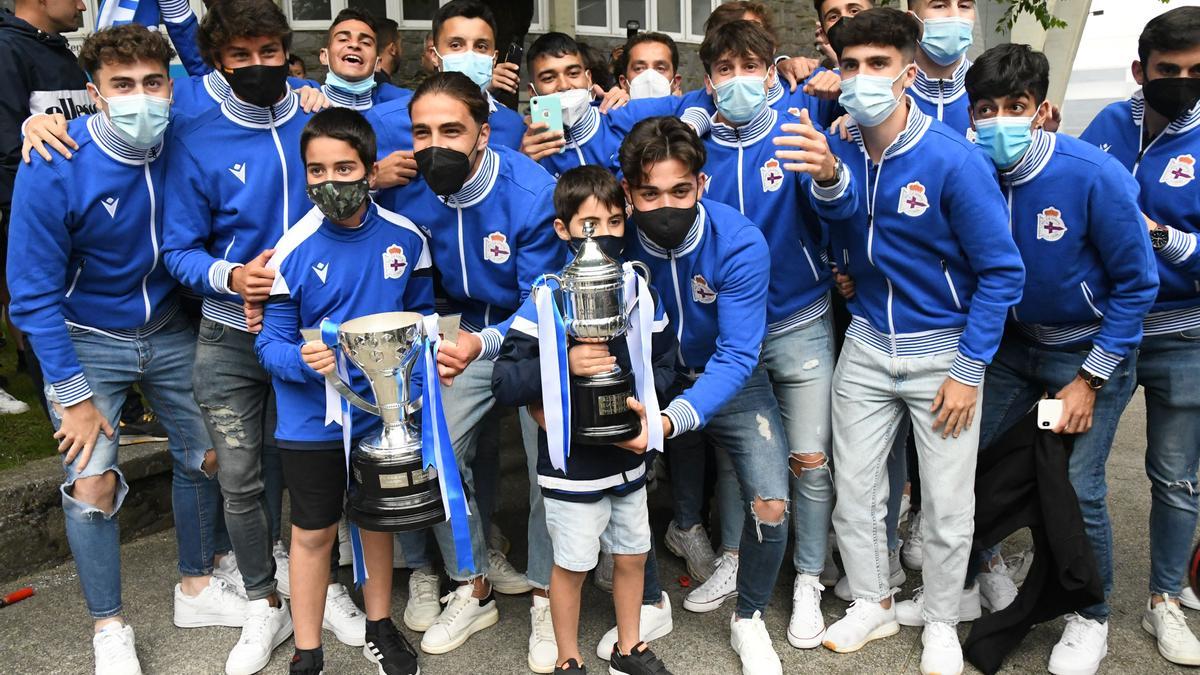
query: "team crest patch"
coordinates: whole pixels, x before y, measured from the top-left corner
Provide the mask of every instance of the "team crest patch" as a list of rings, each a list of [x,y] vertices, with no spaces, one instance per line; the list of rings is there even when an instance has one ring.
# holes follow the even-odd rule
[[[702,275],[695,275],[692,279],[692,296],[694,301],[704,304],[710,304],[715,301],[717,294],[710,286],[706,280]]]
[[[778,190],[782,187],[784,176],[783,171],[778,160],[772,157],[766,161],[764,165],[760,168],[760,174],[762,182],[762,187],[764,192],[773,192]]]
[[[900,201],[898,208],[899,213],[913,217],[918,217],[924,214],[929,208],[929,202],[926,192],[926,188],[919,182],[914,181],[901,189]]]
[[[402,277],[407,266],[407,260],[403,248],[397,244],[393,244],[387,248],[383,254],[384,275],[386,279],[396,279]]]
[[[1196,161],[1192,154],[1185,154],[1171,159],[1160,178],[1160,182],[1176,188],[1183,187],[1192,182],[1196,176]]]
[[[1038,228],[1037,233],[1037,239],[1052,242],[1060,240],[1066,234],[1067,228],[1063,220],[1061,211],[1053,207],[1050,207],[1043,210],[1037,217]]]
[[[506,236],[499,232],[493,232],[483,239],[484,259],[497,264],[501,264],[509,260],[511,252]]]

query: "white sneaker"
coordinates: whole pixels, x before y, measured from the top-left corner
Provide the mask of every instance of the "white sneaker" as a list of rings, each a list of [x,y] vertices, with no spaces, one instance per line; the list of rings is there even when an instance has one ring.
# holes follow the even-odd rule
[[[403,616],[403,621],[408,628],[416,632],[425,632],[436,622],[442,610],[439,600],[440,580],[437,574],[427,568],[413,570],[408,580],[409,595]]]
[[[733,648],[739,655],[741,662],[743,675],[782,675],[782,668],[780,660],[773,647],[771,640],[760,612],[756,611],[752,617],[747,619],[740,619],[735,615],[731,617],[730,625],[731,635],[730,641]]]
[[[266,598],[248,601],[248,612],[239,640],[230,652],[225,665],[226,675],[252,675],[263,669],[268,663],[274,649],[284,642],[292,635],[293,626],[286,601],[280,599],[280,607],[272,608]]]
[[[245,621],[248,607],[246,598],[238,594],[228,581],[212,575],[208,585],[199,594],[190,597],[183,593],[182,584],[176,584],[174,594],[173,622],[178,628],[193,628],[211,626],[242,627]]]
[[[881,604],[858,599],[851,604],[844,617],[827,628],[824,635],[823,645],[834,652],[847,653],[857,651],[871,641],[891,636],[899,632],[900,627],[896,620],[895,601],[891,607],[884,609]]]
[[[221,579],[230,585],[236,593],[244,597],[246,596],[244,582],[238,566],[235,553],[231,550],[220,559],[213,569],[213,576]]]
[[[992,612],[998,612],[1008,607],[1016,598],[1019,592],[1017,586],[1009,575],[1006,567],[1002,561],[999,565],[993,565],[991,571],[979,573],[976,580],[979,587],[981,606]]]
[[[964,671],[963,655],[956,630],[953,625],[941,622],[931,622],[924,627],[921,638],[923,646],[920,664],[921,675],[959,675]]]
[[[793,593],[793,608],[787,631],[787,637],[790,644],[799,649],[810,649],[821,645],[825,630],[825,626],[820,604],[823,587],[817,577],[808,575],[797,575],[794,582]]]
[[[903,565],[913,570],[921,570],[923,562],[923,535],[922,530],[923,514],[919,511],[911,515],[906,545],[901,548]]]
[[[290,598],[290,559],[288,549],[283,545],[282,541],[276,541],[274,545],[272,553],[275,560],[276,568],[275,576],[277,593],[286,598]]]
[[[825,561],[824,566],[820,576],[820,581],[825,588],[834,587],[838,582],[842,576],[834,557],[834,551],[833,538],[831,534],[827,543]]]
[[[1180,604],[1189,609],[1194,610],[1200,610],[1200,599],[1189,585],[1185,585],[1182,590],[1179,597]]]
[[[527,664],[530,670],[535,673],[553,673],[557,664],[557,646],[551,616],[549,599],[538,595],[532,595],[531,618],[531,631],[528,642]]]
[[[461,646],[473,634],[496,624],[499,618],[498,611],[493,592],[483,599],[472,598],[473,584],[469,583],[459,586],[456,590],[441,599],[447,605],[435,622],[425,633],[421,641],[421,650],[430,654],[444,654]]]
[[[1142,628],[1156,638],[1158,651],[1167,660],[1178,665],[1195,666],[1200,665],[1200,643],[1189,628],[1181,609],[1167,599],[1164,594],[1163,601],[1152,607],[1149,599],[1142,621]]]
[[[1066,623],[1061,637],[1057,644],[1053,647],[1048,666],[1049,672],[1055,675],[1092,675],[1098,671],[1101,662],[1107,654],[1107,623],[1102,623],[1083,617],[1078,614],[1066,615]]]
[[[889,552],[889,577],[888,582],[890,587],[897,588],[902,587],[908,578],[900,561],[902,546],[900,550]],[[850,581],[848,576],[843,576],[836,584],[834,588],[835,596],[846,602],[851,602],[855,599],[850,589]]]
[[[661,596],[660,607],[653,604],[640,606],[639,641],[649,643],[662,638],[672,632],[673,628],[672,610],[670,599],[667,593],[663,592]],[[618,639],[617,627],[613,626],[601,639],[597,645],[596,652],[598,657],[603,660],[609,660]]]
[[[593,573],[593,581],[596,586],[607,593],[612,593],[613,589],[614,560],[612,554],[602,550],[596,567]]]
[[[353,601],[344,585],[340,583],[332,583],[327,587],[322,623],[322,628],[333,633],[340,642],[349,646],[360,647],[365,645],[365,638],[366,616]]]
[[[698,613],[704,613],[718,609],[724,601],[737,595],[737,574],[739,566],[739,557],[726,552],[722,554],[719,562],[712,576],[699,587],[688,593],[683,604],[686,610]]]
[[[353,565],[353,559],[352,546],[346,519],[343,517],[338,523],[338,539],[339,567],[346,567]]]
[[[896,604],[896,619],[901,625],[917,627],[926,625],[923,616],[925,595],[923,587],[919,587],[914,593],[912,599],[903,601]],[[979,585],[975,584],[970,590],[964,590],[960,596],[959,616],[958,620],[962,622],[969,622],[979,619],[982,614]]]
[[[679,529],[672,519],[668,526],[664,542],[668,550],[685,561],[688,573],[694,580],[702,583],[708,581],[714,574],[719,561],[702,526],[698,524],[686,530]]]
[[[517,571],[499,550],[489,549],[488,554],[489,570],[487,576],[495,592],[507,595],[517,595],[530,592],[533,588],[525,575]]]
[[[27,413],[30,409],[29,405],[22,401],[14,397],[4,389],[0,387],[0,415],[13,415]],[[130,630],[130,649],[132,649],[132,633]]]
[[[511,551],[511,542],[503,533],[497,524],[493,522],[489,526],[488,541],[488,548],[500,551],[505,557]]]
[[[134,634],[131,626],[114,622],[107,625],[93,636],[93,643],[96,675],[141,675],[142,673],[136,652]]]

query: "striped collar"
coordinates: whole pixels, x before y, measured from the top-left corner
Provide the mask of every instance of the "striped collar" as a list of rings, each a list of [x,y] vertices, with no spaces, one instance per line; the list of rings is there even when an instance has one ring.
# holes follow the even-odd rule
[[[260,107],[244,102],[232,94],[221,102],[220,106],[223,114],[236,124],[243,127],[257,129],[265,129],[278,126],[289,121],[296,113],[300,109],[298,95],[289,89],[283,100],[269,107]]]
[[[768,106],[773,106],[784,97],[785,91],[785,87],[781,81],[780,77],[777,73],[773,83],[767,93],[767,102]]]
[[[716,112],[711,117],[712,126],[710,133],[713,141],[721,145],[735,147],[755,144],[768,136],[774,128],[778,118],[778,112],[768,104],[749,121],[742,125],[735,127],[718,121]]]
[[[215,68],[201,78],[205,89],[209,95],[215,102],[220,103],[232,95],[232,89],[223,75]]]
[[[889,159],[904,154],[917,145],[932,124],[932,118],[921,110],[911,97],[907,97],[909,112],[905,128],[883,153],[882,159]],[[851,118],[846,125],[851,136],[864,154],[868,154],[861,132],[856,122]]]
[[[702,202],[697,200],[697,215],[683,242],[674,249],[668,250],[658,245],[645,236],[639,228],[637,233],[639,241],[649,254],[661,258],[670,258],[672,253],[676,257],[687,255],[698,247],[704,236],[706,217],[706,210]]]
[[[948,103],[958,100],[966,93],[965,84],[966,74],[972,63],[964,57],[949,79],[930,78],[919,66],[916,78],[910,90],[914,94],[925,100],[934,103]]]
[[[459,191],[447,197],[442,197],[443,202],[452,207],[463,208],[474,206],[480,202],[488,195],[495,184],[500,168],[500,156],[488,146],[483,150],[483,155],[480,165],[474,174],[467,180]]]
[[[321,90],[330,101],[334,107],[348,108],[358,111],[365,111],[371,109],[374,104],[374,97],[377,87],[364,94],[356,94],[325,84],[321,86]]]
[[[103,152],[114,160],[127,165],[139,166],[152,162],[160,155],[163,145],[161,140],[155,147],[148,149],[140,149],[127,142],[119,133],[108,118],[103,112],[98,112],[88,117],[87,126],[93,139]]]
[[[1038,176],[1050,162],[1056,146],[1056,134],[1037,128],[1032,135],[1032,143],[1020,160],[1012,168],[999,172],[1003,184],[1015,187],[1029,182]]]
[[[1164,133],[1174,135],[1186,133],[1200,126],[1200,102],[1198,102],[1187,114],[1173,121],[1165,128]],[[1130,98],[1132,119],[1134,123],[1140,130],[1143,126],[1146,103],[1145,103],[1143,91],[1139,89]]]
[[[601,114],[596,106],[589,105],[587,112],[574,126],[565,128],[567,142],[579,147],[589,142],[598,130],[600,128]]]

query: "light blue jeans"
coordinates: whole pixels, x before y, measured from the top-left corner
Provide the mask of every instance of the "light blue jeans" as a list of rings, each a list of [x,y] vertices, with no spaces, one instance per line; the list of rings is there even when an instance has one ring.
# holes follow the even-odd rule
[[[196,337],[189,322],[180,314],[159,331],[135,340],[121,340],[70,327],[71,340],[93,395],[90,401],[117,431],[121,410],[131,385],[138,384],[167,432],[172,462],[172,503],[180,573],[185,576],[203,576],[211,573],[217,544],[215,530],[222,506],[218,481],[205,475],[202,468],[206,452],[213,447],[193,395],[192,378]],[[122,612],[119,537],[117,515],[130,489],[118,465],[119,431],[110,440],[101,433],[86,467],[79,467],[79,460],[64,466],[66,478],[60,489],[69,544],[76,562],[85,601],[92,618],[100,619],[118,615]],[[72,497],[74,482],[82,477],[99,476],[110,471],[116,475],[117,488],[112,511],[106,512]],[[51,388],[45,388],[55,429],[63,422]]]
[[[833,482],[828,461],[832,444],[830,395],[835,364],[832,313],[827,311],[822,317],[782,334],[766,336],[763,346],[761,360],[767,370],[779,407],[792,458],[806,454],[821,454],[827,459],[824,467],[804,469],[793,464],[791,480],[791,513],[794,537],[793,566],[798,574],[818,576],[823,570],[833,507]]]
[[[890,493],[888,459],[906,411],[912,421],[920,462],[931,470],[923,484],[925,621],[955,623],[973,535],[975,502],[973,488],[979,432],[978,420],[956,438],[946,437],[931,428],[936,415],[929,411],[937,392],[947,377],[956,354],[894,358],[847,338],[835,371],[832,404],[834,476],[838,497],[832,518],[853,596],[877,603],[891,595],[885,516]]]

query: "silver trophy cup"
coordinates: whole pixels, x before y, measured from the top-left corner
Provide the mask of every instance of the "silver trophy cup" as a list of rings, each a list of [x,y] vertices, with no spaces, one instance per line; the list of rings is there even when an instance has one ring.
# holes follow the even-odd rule
[[[378,435],[361,441],[351,452],[351,470],[358,487],[349,496],[348,516],[352,522],[369,531],[404,531],[422,529],[440,522],[446,518],[436,471],[422,467],[422,442],[419,398],[413,401],[410,387],[413,367],[421,355],[423,332],[422,315],[411,312],[392,312],[368,315],[341,323],[338,332],[338,347],[352,363],[360,369],[369,381],[375,400],[374,405],[362,398],[335,374],[326,375],[327,380],[351,404],[382,419],[383,427]]]

